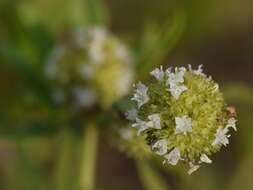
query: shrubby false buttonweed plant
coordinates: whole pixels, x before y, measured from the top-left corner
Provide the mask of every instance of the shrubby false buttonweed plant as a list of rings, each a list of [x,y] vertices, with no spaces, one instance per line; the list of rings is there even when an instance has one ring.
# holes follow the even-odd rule
[[[140,82],[134,85],[135,89],[132,99],[136,103],[136,107],[130,110],[126,113],[127,119],[133,122],[132,127],[137,130],[137,135],[144,137],[147,144],[153,152],[164,158],[164,164],[176,165],[181,160],[189,166],[188,174],[190,174],[197,170],[203,162],[209,164],[213,161],[208,157],[220,150],[221,147],[229,144],[230,130],[232,127],[236,132],[236,118],[235,114],[231,114],[232,107],[227,107],[224,101],[223,96],[219,89],[219,85],[213,81],[211,77],[207,77],[203,72],[202,65],[195,70],[189,64],[188,68],[182,67],[173,69],[171,68],[164,70],[162,66],[153,70],[150,74],[155,78],[154,82],[147,86]]]
[[[129,52],[125,46],[116,38],[102,27],[93,27],[76,30],[71,36],[71,38],[64,43],[56,47],[52,53],[46,66],[46,74],[48,78],[54,82],[54,99],[59,103],[68,103],[74,107],[85,108],[90,108],[96,105],[106,109],[115,101],[128,93],[131,87],[132,79],[133,79],[132,60]]]

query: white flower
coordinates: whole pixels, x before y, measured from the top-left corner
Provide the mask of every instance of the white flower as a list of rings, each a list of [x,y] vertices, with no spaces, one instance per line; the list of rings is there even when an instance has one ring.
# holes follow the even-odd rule
[[[150,100],[149,99],[147,92],[148,92],[148,87],[147,87],[143,84],[140,82],[136,85],[135,93],[134,95],[131,99],[131,100],[137,101],[138,107],[139,108]]]
[[[191,72],[196,75],[206,76],[203,72],[203,65],[199,65],[197,70],[193,70],[191,65],[189,63],[188,67],[190,72]]]
[[[205,154],[201,154],[200,159],[200,161],[206,163],[211,164],[212,162],[212,160]]]
[[[157,68],[150,72],[150,74],[156,78],[157,80],[162,81],[164,78],[165,74],[163,70],[163,68],[161,65],[159,70],[159,68]]]
[[[229,128],[224,128],[224,129],[220,127],[219,129],[218,127],[216,134],[215,139],[212,144],[212,146],[214,146],[222,144],[225,146],[228,144],[229,144],[229,140],[227,139],[231,136],[229,135],[227,135],[228,129]]]
[[[132,127],[137,129],[138,130],[137,135],[138,137],[141,133],[142,132],[149,128],[149,127],[146,122],[141,120],[142,119],[136,118],[136,123],[132,124]]]
[[[134,136],[133,130],[132,130],[128,128],[121,128],[119,131],[119,135],[125,140],[131,140]]]
[[[195,165],[191,162],[189,163],[190,165],[190,169],[188,171],[189,176],[190,175],[196,171],[200,168],[200,165]]]
[[[237,120],[234,118],[230,118],[228,121],[227,126],[226,124],[226,128],[232,127],[235,131],[237,131],[236,124]]]
[[[126,115],[126,119],[130,120],[131,121],[135,121],[138,115],[138,111],[134,108],[129,110],[124,114]]]
[[[151,114],[153,115],[149,115],[148,118],[148,119],[151,121],[147,122],[147,124],[150,128],[161,129],[160,121],[160,117],[159,114]]]
[[[188,116],[184,116],[182,117],[176,117],[175,120],[176,125],[175,134],[182,133],[186,134],[188,132],[192,132],[192,122],[191,118],[187,117]]]
[[[77,106],[86,107],[90,107],[94,105],[97,99],[96,94],[92,89],[79,87],[75,87],[73,90],[73,94],[76,100]]]
[[[168,75],[167,85],[178,85],[179,83],[183,83],[184,81],[184,75],[186,71],[187,70],[183,67],[178,68],[180,69],[176,68],[175,69],[175,73],[171,72],[170,68],[169,70],[166,70],[166,74]]]
[[[160,155],[163,155],[167,153],[167,140],[163,139],[156,141],[154,145],[153,144],[152,149],[156,154]]]
[[[172,151],[164,156],[167,160],[164,161],[172,165],[176,165],[180,159],[180,152],[178,148],[174,148]]]
[[[169,87],[169,90],[171,94],[174,98],[178,99],[182,93],[188,89],[185,85],[181,84],[184,82],[184,75],[186,71],[185,67],[175,68],[175,73],[171,72],[171,69],[167,69],[166,72],[168,78],[167,82],[166,82]]]
[[[176,99],[178,99],[182,93],[188,89],[185,85],[177,85],[171,84],[170,87],[169,92],[170,90],[171,95]]]
[[[131,126],[135,128],[138,130],[137,135],[137,136],[141,135],[139,134],[149,128],[160,129],[161,129],[160,120],[160,118],[158,114],[153,114],[149,116],[148,117],[149,121],[148,122],[140,120],[139,118],[136,118],[136,123],[135,123]]]

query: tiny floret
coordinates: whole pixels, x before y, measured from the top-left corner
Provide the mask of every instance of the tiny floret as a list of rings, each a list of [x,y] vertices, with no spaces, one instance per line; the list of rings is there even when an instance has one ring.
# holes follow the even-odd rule
[[[212,144],[214,146],[220,145],[224,145],[225,146],[229,144],[229,140],[228,140],[230,136],[231,135],[226,134],[228,133],[228,128],[218,128],[215,136],[215,139]]]
[[[179,68],[175,68],[175,73],[171,72],[171,70],[167,70],[168,80],[167,79],[167,84],[172,85],[170,84],[176,85],[184,82],[184,75],[186,71],[187,70],[183,67]]]
[[[139,108],[143,105],[149,101],[149,97],[147,93],[148,92],[148,88],[143,84],[140,82],[136,85],[134,86],[136,86],[135,93],[132,99],[133,100],[137,102],[138,104],[138,108]]]
[[[205,154],[201,154],[200,161],[206,163],[211,164],[212,162],[212,160]]]
[[[174,148],[171,152],[164,156],[166,159],[165,161],[170,164],[173,165],[177,165],[177,164],[180,159],[180,152],[178,148]]]
[[[199,75],[206,76],[203,72],[203,65],[199,65],[197,70],[193,70],[191,65],[189,63],[188,67],[190,72],[191,72],[196,75]]]
[[[141,120],[142,119],[136,118],[136,123],[132,124],[132,127],[137,129],[138,132],[137,133],[138,136],[149,127],[146,122]]]
[[[141,120],[142,119],[136,118],[136,123],[133,124],[132,127],[136,128],[138,131],[137,135],[139,136],[141,133],[142,132],[149,128],[157,129],[161,129],[160,122],[160,118],[158,114],[155,114],[148,116],[149,121],[146,122]]]
[[[163,68],[161,65],[160,68],[157,68],[150,72],[151,75],[155,77],[158,81],[162,81],[164,78],[165,74],[163,70]]]
[[[176,117],[175,119],[176,127],[175,132],[176,134],[181,133],[186,134],[188,132],[192,132],[192,122],[191,118],[186,117],[188,116],[185,116],[181,117]]]
[[[147,122],[147,125],[151,128],[157,129],[161,129],[160,121],[160,117],[159,114],[153,114],[148,116],[149,122]]]
[[[184,67],[179,67],[181,68],[175,68],[175,73],[172,72],[171,69],[167,69],[167,71],[166,72],[168,77],[167,82],[166,82],[169,87],[169,90],[172,96],[176,99],[178,99],[182,93],[188,89],[184,84],[183,86],[184,78],[184,77],[186,70]]]
[[[159,155],[163,155],[167,153],[167,140],[165,139],[160,140],[156,141],[154,145],[153,144],[152,149],[155,153]]]
[[[190,162],[189,165],[189,169],[187,173],[190,175],[196,171],[200,168],[200,165],[195,165]]]
[[[135,121],[138,115],[138,110],[134,108],[133,108],[129,110],[125,113],[126,118],[131,121]]]
[[[135,107],[138,111],[138,118],[133,125],[137,130],[137,134],[145,139],[146,144],[150,146],[150,150],[155,154],[160,156],[165,159],[164,163],[176,165],[180,160],[189,167],[188,173],[190,174],[197,170],[203,164],[208,164],[212,163],[211,156],[225,146],[229,145],[230,130],[234,129],[236,132],[236,114],[235,108],[228,107],[221,92],[218,84],[212,78],[203,73],[203,67],[199,66],[195,71],[190,65],[187,69],[183,67],[163,69],[162,67],[155,69],[150,74],[157,79],[151,81],[149,85],[138,84],[132,99],[135,103]]]
[[[176,100],[179,99],[180,95],[185,91],[187,90],[187,87],[183,85],[179,85],[171,84],[170,87],[169,92],[170,90],[171,94]]]

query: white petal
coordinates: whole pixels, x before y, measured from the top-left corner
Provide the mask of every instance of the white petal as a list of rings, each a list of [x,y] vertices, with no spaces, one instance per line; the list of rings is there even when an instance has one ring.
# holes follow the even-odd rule
[[[139,108],[143,105],[149,101],[149,98],[147,94],[148,90],[148,87],[147,87],[143,84],[140,81],[136,86],[135,92],[134,96],[130,99],[136,101],[138,105],[138,109]]]
[[[171,84],[169,90],[172,96],[176,99],[178,99],[182,93],[188,89],[185,85],[177,85]]]
[[[178,148],[174,148],[170,153],[165,155],[164,157],[168,160],[165,161],[172,165],[176,165],[180,159],[180,152]]]
[[[212,146],[215,146],[223,144],[225,147],[228,143],[229,145],[229,140],[227,139],[231,136],[229,135],[227,135],[228,130],[229,129],[225,128],[224,129],[220,127],[220,128],[217,129],[216,135],[214,140],[212,144]]]
[[[150,121],[149,123],[148,121],[148,126],[152,128],[159,129],[161,129],[160,121],[160,117],[159,114],[151,114],[153,115],[149,115],[148,118]]]
[[[156,154],[160,155],[163,155],[167,153],[167,140],[164,139],[156,141],[154,145],[153,144],[152,149]]]
[[[206,163],[211,164],[212,162],[212,161],[206,154],[202,154],[200,158],[200,161]]]
[[[188,171],[189,176],[190,175],[194,172],[197,171],[200,167],[200,165],[195,165],[191,163],[190,164],[190,169]]]
[[[145,131],[148,127],[145,121],[143,121],[138,118],[136,118],[136,123],[132,124],[132,127],[137,129],[138,130],[137,135],[138,137],[141,133],[141,132]]]
[[[159,70],[159,68],[157,68],[150,72],[150,74],[156,78],[157,80],[162,81],[164,78],[165,72],[164,74],[163,68],[161,65]]]
[[[170,71],[171,70],[167,71],[168,78],[167,83],[169,85],[176,85],[180,83],[183,83],[184,81],[184,75],[186,71],[187,70],[183,67],[179,68],[180,69],[176,68],[175,69],[175,73],[174,73]]]
[[[184,116],[182,117],[176,117],[175,120],[176,125],[175,134],[183,133],[186,134],[188,132],[192,132],[192,122],[191,118],[187,117],[188,116]]]
[[[130,120],[131,121],[135,121],[138,115],[138,111],[137,110],[133,108],[133,109],[130,110],[125,113],[126,117],[126,119]]]

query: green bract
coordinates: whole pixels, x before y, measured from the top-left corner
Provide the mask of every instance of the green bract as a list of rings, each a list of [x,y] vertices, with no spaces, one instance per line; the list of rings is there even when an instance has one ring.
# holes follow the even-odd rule
[[[218,84],[204,74],[203,74],[201,65],[197,70],[193,70],[190,65],[188,69],[183,67],[175,68],[174,72],[170,67],[165,72],[161,66],[150,73],[157,79],[147,87],[139,82],[136,87],[132,100],[137,103],[137,110],[135,116],[129,112],[128,116],[134,123],[132,126],[138,130],[137,134],[145,137],[147,143],[155,153],[164,157],[166,162],[175,166],[180,159],[189,164],[190,168],[189,173],[195,172],[201,162],[212,163],[208,156],[218,151],[222,145],[226,146],[229,142],[229,137],[228,132],[231,127],[236,130],[235,123],[236,123],[235,116],[230,113],[224,101],[222,93],[220,92]]]
[[[91,107],[97,104],[98,105],[105,109],[111,106],[113,102],[128,93],[133,78],[132,61],[128,51],[124,45],[116,38],[103,28],[95,27],[78,30],[74,32],[69,39],[54,49],[46,68],[46,73],[49,79],[53,81],[53,85],[55,93],[55,98],[58,102],[70,104],[71,106],[85,108]]]

